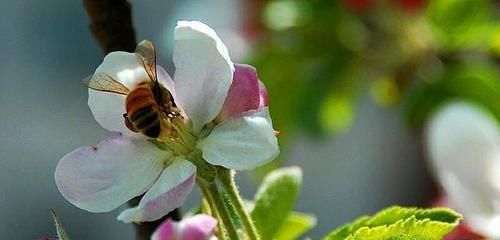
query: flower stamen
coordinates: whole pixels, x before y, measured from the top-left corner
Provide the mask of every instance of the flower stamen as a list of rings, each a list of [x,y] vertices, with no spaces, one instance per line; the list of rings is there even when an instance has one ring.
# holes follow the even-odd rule
[[[179,112],[170,112],[162,117],[161,122],[162,131],[158,140],[164,142],[172,148],[177,154],[181,154],[183,155],[192,152],[196,143],[196,139],[191,133],[189,129],[186,125],[183,118]]]

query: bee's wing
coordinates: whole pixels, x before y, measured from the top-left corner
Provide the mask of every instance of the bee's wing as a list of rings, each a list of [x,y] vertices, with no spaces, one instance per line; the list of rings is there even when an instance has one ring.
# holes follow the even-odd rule
[[[129,89],[126,87],[121,83],[114,79],[113,77],[106,73],[97,73],[88,77],[83,80],[84,84],[89,88],[99,91],[115,93],[119,94],[126,95],[129,93]]]
[[[135,50],[135,52],[138,56],[151,80],[151,81],[155,82],[157,81],[156,62],[156,51],[154,46],[151,41],[146,40],[142,40],[138,45]]]

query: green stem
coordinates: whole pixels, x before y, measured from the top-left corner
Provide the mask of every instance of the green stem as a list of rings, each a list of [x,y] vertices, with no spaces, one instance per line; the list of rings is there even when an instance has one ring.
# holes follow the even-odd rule
[[[246,210],[244,204],[234,180],[234,171],[228,169],[222,168],[218,168],[218,175],[217,175],[235,208],[239,216],[241,221],[243,224],[248,235],[250,240],[259,240],[260,238],[257,231],[255,226],[250,216]]]
[[[219,231],[219,239],[223,240],[227,240],[227,234],[223,224],[222,223],[220,215],[217,210],[217,208],[214,203],[214,201],[212,197],[208,191],[205,185],[206,184],[201,183],[201,181],[198,181],[198,185],[204,197],[210,208],[211,214],[213,216],[218,219],[219,224],[217,224],[217,227]]]
[[[217,214],[219,221],[219,225],[224,225],[224,232],[220,234],[221,239],[224,239],[226,233],[230,239],[239,239],[236,228],[234,224],[231,220],[229,213],[227,209],[215,183],[204,183],[203,181],[199,181],[198,185],[199,185],[202,192],[209,203],[211,207]]]

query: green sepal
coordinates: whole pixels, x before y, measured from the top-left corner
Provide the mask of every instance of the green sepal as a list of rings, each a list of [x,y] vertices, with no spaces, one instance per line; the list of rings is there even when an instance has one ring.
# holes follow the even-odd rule
[[[217,176],[216,167],[210,164],[203,159],[201,151],[197,150],[192,151],[187,157],[187,161],[188,160],[196,166],[197,170],[197,177],[198,179],[202,179],[204,181],[208,184],[210,184],[214,182]]]
[[[70,240],[70,239],[66,232],[62,226],[61,222],[59,218],[54,209],[51,209],[51,213],[53,217],[55,224],[58,237],[59,240]]]

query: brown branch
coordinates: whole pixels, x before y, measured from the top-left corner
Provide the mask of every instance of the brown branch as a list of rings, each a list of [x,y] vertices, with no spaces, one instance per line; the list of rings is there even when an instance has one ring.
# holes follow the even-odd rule
[[[110,52],[119,50],[124,51],[133,52],[136,45],[136,40],[135,33],[132,22],[131,9],[130,3],[126,0],[83,0],[83,4],[90,18],[90,30],[104,52],[106,54]]]
[[[123,51],[134,52],[137,43],[132,22],[131,9],[130,3],[126,0],[82,0],[84,6],[90,19],[90,30],[105,54],[114,51]],[[181,216],[178,208],[164,217],[156,221],[150,222],[146,222],[134,225],[136,233],[136,239],[141,240],[149,240],[154,231],[165,219],[170,218],[176,220],[180,220]],[[137,206],[142,196],[138,196],[127,203],[132,207]]]

